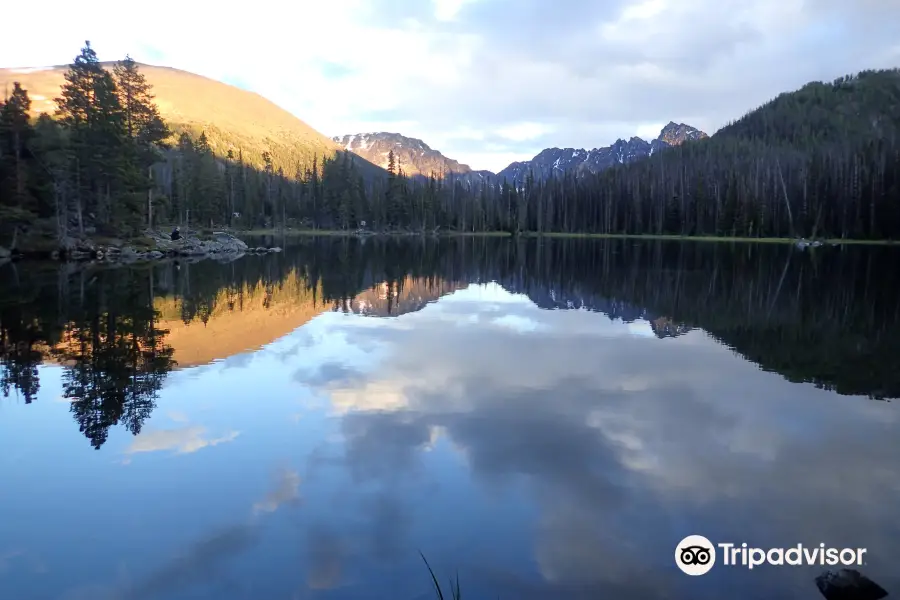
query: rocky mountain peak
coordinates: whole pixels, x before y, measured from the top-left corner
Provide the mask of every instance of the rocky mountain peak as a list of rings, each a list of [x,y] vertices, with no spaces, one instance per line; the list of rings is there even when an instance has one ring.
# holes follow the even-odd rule
[[[670,121],[661,131],[658,139],[665,142],[671,146],[676,146],[688,141],[694,141],[708,137],[707,134],[691,126],[681,123],[677,123]]]
[[[421,140],[393,132],[373,132],[336,136],[332,139],[349,151],[383,168],[387,168],[389,153],[393,152],[397,163],[404,173],[410,176],[429,177],[433,174],[439,178],[451,176],[466,181],[480,181],[486,176],[485,172],[472,170],[469,166],[447,157]]]
[[[618,164],[626,164],[652,155],[661,150],[680,144],[685,141],[702,139],[708,137],[705,133],[689,125],[672,121],[663,128],[658,138],[648,141],[634,135],[627,140],[620,138],[609,146],[590,150],[567,148],[549,148],[541,151],[532,160],[513,163],[498,173],[498,178],[519,184],[523,183],[529,172],[534,173],[535,177],[546,177],[554,173],[560,173],[574,170],[576,174],[596,173]]]

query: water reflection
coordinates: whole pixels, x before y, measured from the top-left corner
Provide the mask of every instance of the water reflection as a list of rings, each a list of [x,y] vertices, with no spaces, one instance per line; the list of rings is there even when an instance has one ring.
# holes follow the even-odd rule
[[[703,578],[686,578],[673,566],[673,546],[688,533],[767,547],[794,544],[868,547],[867,573],[891,592],[900,588],[892,557],[899,550],[900,453],[895,405],[865,400],[898,397],[898,284],[892,249],[824,248],[810,256],[780,247],[477,239],[403,243],[324,239],[236,263],[159,264],[152,269],[76,272],[2,271],[3,385],[26,402],[5,404],[0,430],[0,461],[10,490],[32,490],[27,496],[0,492],[0,513],[17,517],[0,522],[0,598],[427,598],[429,581],[416,551],[420,549],[444,577],[457,571],[473,598],[716,598],[736,588],[747,598],[815,597],[814,569],[716,570]],[[91,460],[74,441],[54,399],[70,401],[80,429],[103,458]]]

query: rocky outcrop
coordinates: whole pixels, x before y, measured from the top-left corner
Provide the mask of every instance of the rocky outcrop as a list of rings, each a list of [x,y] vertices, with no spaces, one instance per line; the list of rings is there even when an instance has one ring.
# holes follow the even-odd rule
[[[187,256],[198,256],[223,253],[246,253],[252,250],[241,240],[225,232],[214,232],[212,239],[202,240],[196,237],[189,236],[173,241],[169,235],[149,231],[147,236],[154,240],[156,250],[165,254]]]
[[[66,236],[48,249],[37,250],[30,252],[17,253],[15,257],[49,258],[54,260],[81,261],[97,260],[106,262],[123,263],[157,260],[174,257],[189,258],[217,258],[221,260],[232,260],[246,254],[256,254],[280,252],[282,248],[272,247],[261,247],[249,248],[245,242],[226,232],[215,232],[211,237],[203,239],[194,235],[187,235],[177,240],[172,240],[169,234],[153,231],[146,231],[143,238],[134,242],[106,238],[102,243],[91,239],[80,239]],[[0,261],[7,261],[11,255],[8,250],[5,255],[0,251]]]

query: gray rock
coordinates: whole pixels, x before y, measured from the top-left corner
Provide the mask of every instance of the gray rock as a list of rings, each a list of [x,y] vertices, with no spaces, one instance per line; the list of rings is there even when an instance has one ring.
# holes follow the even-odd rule
[[[150,259],[157,260],[163,258],[164,258],[165,255],[161,252],[156,250],[149,252],[146,256]]]
[[[214,236],[214,243],[220,252],[242,252],[247,250],[248,248],[247,244],[241,240],[229,234],[221,232],[217,232],[213,234]]]
[[[826,600],[879,600],[889,595],[887,591],[855,569],[842,569],[838,571],[827,570],[815,579],[817,587]]]
[[[0,247],[0,259],[5,259],[10,257],[11,255],[11,251],[1,246]]]
[[[278,253],[282,252],[282,249],[279,247],[271,247],[273,248],[269,248],[268,251],[270,253]]]

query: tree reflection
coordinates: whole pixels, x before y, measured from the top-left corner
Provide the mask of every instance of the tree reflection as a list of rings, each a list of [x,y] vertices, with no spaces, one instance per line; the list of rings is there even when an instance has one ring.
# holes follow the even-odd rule
[[[134,435],[140,433],[143,422],[152,414],[157,395],[167,374],[174,366],[173,349],[164,342],[167,331],[157,328],[158,314],[153,306],[152,287],[152,269],[145,272],[117,270],[98,273],[96,282],[85,290],[77,309],[63,333],[65,342],[54,351],[62,362],[69,365],[63,376],[63,396],[71,401],[71,409],[81,430],[98,450],[106,440],[109,428],[120,423]]]
[[[390,290],[403,289],[398,272],[420,282],[427,278],[475,283],[495,281],[512,293],[527,295],[538,307],[553,310],[591,310],[625,322],[646,319],[657,337],[666,340],[699,328],[762,369],[778,373],[792,381],[809,383],[838,393],[884,399],[900,397],[900,273],[894,267],[900,252],[892,247],[825,247],[802,253],[789,245],[573,239],[518,240],[477,237],[416,242],[412,251],[405,240],[320,239],[307,241],[297,250],[315,270],[310,273],[321,280],[323,296],[334,302],[335,309],[345,310],[361,292],[383,286]]]
[[[3,342],[0,364],[4,396],[16,389],[29,404],[39,391],[38,365],[47,359],[63,365],[63,395],[71,404],[71,409],[80,429],[98,450],[107,439],[109,428],[120,423],[136,435],[154,408],[157,395],[167,374],[174,366],[171,347],[165,343],[166,332],[157,326],[158,315],[153,304],[153,274],[151,270],[118,269],[113,270],[82,271],[71,277],[62,269],[55,278],[41,271],[16,286],[7,287],[15,294],[5,294],[0,313],[0,338]]]
[[[421,309],[430,302],[473,283],[497,282],[510,292],[525,295],[538,307],[550,310],[590,310],[624,322],[645,321],[662,344],[698,328],[762,368],[797,382],[806,382],[840,393],[883,399],[900,397],[900,273],[894,268],[898,251],[887,247],[823,247],[811,253],[780,245],[616,240],[459,238],[455,239],[361,239],[328,237],[304,240],[280,254],[255,256],[224,264],[213,261],[111,269],[97,267],[4,265],[0,270],[0,388],[5,396],[16,395],[29,404],[39,396],[41,363],[51,361],[64,366],[63,393],[80,428],[95,449],[104,445],[111,427],[120,424],[135,435],[153,411],[159,391],[175,363],[158,306],[164,306],[166,322],[208,323],[224,314],[240,313],[248,302],[266,311],[287,305],[300,307],[311,317],[326,309],[389,318]]]

